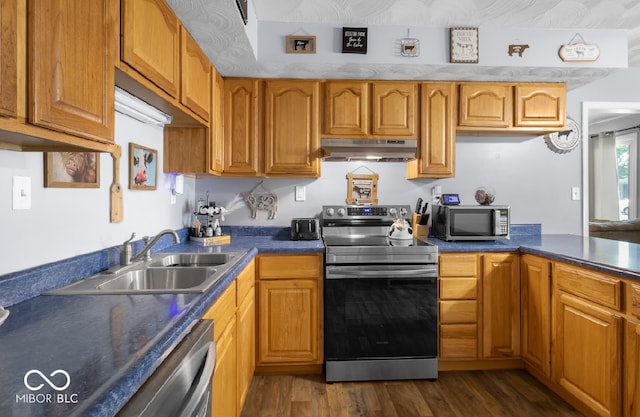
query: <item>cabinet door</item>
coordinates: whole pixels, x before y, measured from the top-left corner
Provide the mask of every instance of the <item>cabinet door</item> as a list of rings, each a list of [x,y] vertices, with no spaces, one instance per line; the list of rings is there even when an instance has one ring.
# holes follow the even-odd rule
[[[566,120],[566,84],[544,84],[532,83],[530,84],[517,84],[515,87],[515,108],[516,112],[515,127],[564,127]]]
[[[463,127],[476,127],[505,128],[512,127],[513,123],[513,109],[512,88],[510,84],[490,83],[464,83],[460,84],[459,97],[459,113],[458,126]]]
[[[221,335],[216,341],[216,365],[213,378],[212,401],[213,404],[212,415],[218,417],[236,417],[240,414],[237,405],[237,357],[236,320],[235,316],[225,328]]]
[[[196,42],[185,28],[181,26],[181,78],[180,101],[183,104],[201,117],[206,121],[209,121],[211,101],[211,64],[207,57],[202,51]]]
[[[265,130],[264,134],[265,144],[265,175],[270,176],[307,177],[315,178],[320,176],[319,105],[319,82],[312,81],[272,80],[266,82],[265,101]]]
[[[420,135],[418,147],[418,158],[407,163],[407,178],[443,178],[455,176],[455,83],[429,83],[421,85]]]
[[[318,364],[323,362],[319,339],[320,322],[319,317],[319,289],[317,280],[302,279],[292,280],[262,280],[258,282],[259,305],[258,344],[258,364],[284,363],[291,364]]]
[[[522,317],[521,330],[521,346],[523,360],[546,376],[550,378],[551,342],[551,262],[546,259],[524,254],[521,260],[521,310]]]
[[[623,411],[622,415],[626,417],[636,417],[640,415],[640,322],[635,319],[627,321],[625,323],[623,363],[623,384],[624,390],[623,407]]]
[[[622,371],[621,366],[622,332],[622,319],[608,310],[562,291],[557,291],[555,314],[555,344],[553,360],[552,374],[555,381],[589,408],[597,415],[615,417],[621,414]]]
[[[121,8],[121,60],[136,70],[171,96],[177,98],[180,85],[180,22],[171,9],[163,0],[122,0]]]
[[[237,359],[238,391],[238,410],[241,411],[249,389],[255,370],[255,293],[253,288],[239,305],[237,313],[237,343],[238,355]]]
[[[345,81],[327,81],[325,84],[325,99],[324,103],[325,109],[325,119],[323,133],[331,135],[351,135],[364,136],[368,134],[369,112],[369,82]]]
[[[515,357],[520,355],[520,284],[519,255],[504,253],[484,254],[482,286],[483,336],[483,357]]]
[[[260,109],[258,99],[260,95],[259,89],[260,85],[259,81],[255,79],[227,78],[224,83],[224,160],[224,175],[235,176],[257,176],[261,175],[260,161],[259,157],[261,153],[261,132],[259,128],[259,113]]]
[[[418,135],[418,117],[417,113],[418,105],[418,84],[414,82],[392,82],[378,81],[373,83],[372,92],[372,134],[390,137],[399,137],[417,139]]]
[[[0,12],[0,44],[3,46],[0,49],[0,115],[15,117],[17,116],[17,0],[3,0]]]
[[[101,141],[114,142],[115,54],[115,13],[112,0],[53,0],[47,1],[28,1],[28,32],[30,123],[71,134]]]
[[[222,77],[212,65],[212,92],[211,96],[212,102],[211,107],[210,134],[208,154],[209,173],[216,175],[221,175],[224,168],[224,132],[223,128],[224,106],[224,81]]]

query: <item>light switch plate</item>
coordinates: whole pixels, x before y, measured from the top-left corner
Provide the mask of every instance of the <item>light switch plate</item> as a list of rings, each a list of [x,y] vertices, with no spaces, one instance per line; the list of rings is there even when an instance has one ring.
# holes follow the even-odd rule
[[[572,187],[571,191],[572,195],[572,199],[573,201],[577,201],[581,199],[580,191],[580,187]]]
[[[306,187],[304,186],[295,186],[295,201],[305,201],[306,199]]]
[[[31,178],[29,177],[13,176],[13,188],[12,192],[13,200],[13,210],[26,210],[31,209]]]

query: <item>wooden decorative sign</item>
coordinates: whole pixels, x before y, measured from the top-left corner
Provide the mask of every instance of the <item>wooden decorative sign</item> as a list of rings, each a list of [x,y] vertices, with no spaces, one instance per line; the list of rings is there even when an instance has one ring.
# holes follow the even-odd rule
[[[569,43],[561,46],[558,52],[561,59],[566,62],[572,62],[595,61],[599,58],[600,52],[599,47],[594,44],[587,44],[580,34],[576,34]]]
[[[450,28],[450,63],[479,63],[479,47],[478,28]]]
[[[342,30],[343,37],[342,48],[342,53],[346,53],[367,54],[367,28],[359,28],[343,27]]]
[[[316,36],[298,35],[290,35],[285,37],[286,41],[285,49],[286,53],[307,54],[316,54]]]
[[[347,204],[377,204],[378,201],[377,196],[377,192],[378,174],[365,175],[349,173],[347,176],[348,183],[347,196],[346,200]]]

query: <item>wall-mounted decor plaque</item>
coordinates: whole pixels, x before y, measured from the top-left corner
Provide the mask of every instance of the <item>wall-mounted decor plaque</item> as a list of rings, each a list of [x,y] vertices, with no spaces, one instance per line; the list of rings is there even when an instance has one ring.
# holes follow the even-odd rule
[[[342,46],[342,53],[346,53],[367,54],[367,28],[361,28],[343,27],[342,30],[343,37]]]

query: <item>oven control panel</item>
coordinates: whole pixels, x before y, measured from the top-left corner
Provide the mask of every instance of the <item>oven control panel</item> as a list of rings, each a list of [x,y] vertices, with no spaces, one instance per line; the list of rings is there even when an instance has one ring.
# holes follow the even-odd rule
[[[405,217],[409,213],[410,207],[401,205],[391,205],[377,206],[379,205],[363,206],[346,205],[342,206],[323,206],[323,218],[363,218],[394,219],[399,216]]]

